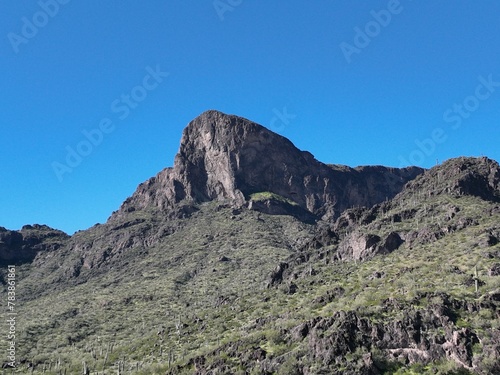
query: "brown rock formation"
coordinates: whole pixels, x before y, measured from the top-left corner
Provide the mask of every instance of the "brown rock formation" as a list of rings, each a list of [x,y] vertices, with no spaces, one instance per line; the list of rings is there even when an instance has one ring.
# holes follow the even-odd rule
[[[175,158],[174,167],[165,169],[155,177],[140,185],[132,197],[128,198],[119,211],[114,214],[114,218],[122,216],[128,212],[153,207],[167,210],[183,200],[198,202],[214,200],[226,200],[237,206],[245,204],[251,194],[259,192],[272,192],[292,201],[317,216],[326,219],[337,217],[345,209],[355,206],[371,206],[396,195],[408,181],[423,173],[423,169],[415,167],[400,169],[377,166],[352,168],[344,166],[328,165],[319,162],[308,152],[300,151],[289,140],[257,124],[243,118],[214,111],[207,111],[188,124],[183,133],[179,151]]]

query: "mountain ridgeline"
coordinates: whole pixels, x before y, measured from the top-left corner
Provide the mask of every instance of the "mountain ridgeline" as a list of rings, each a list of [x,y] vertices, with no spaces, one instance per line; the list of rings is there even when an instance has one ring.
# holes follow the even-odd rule
[[[16,295],[19,301],[16,341],[16,373],[171,374],[500,374],[499,303],[500,299],[500,165],[489,158],[459,157],[427,170],[418,167],[394,168],[379,166],[352,167],[319,163],[310,152],[298,150],[290,141],[247,119],[209,110],[186,125],[174,164],[142,184],[105,222],[71,236],[43,225],[28,225],[17,231],[0,228],[0,280],[3,285],[2,298],[7,299],[8,265],[16,265]]]
[[[356,206],[370,206],[392,197],[401,191],[404,184],[423,172],[422,168],[412,167],[401,169],[381,167],[360,167],[355,169],[344,166],[327,165],[315,160],[311,153],[297,149],[289,140],[255,123],[240,117],[226,115],[216,111],[207,111],[191,122],[184,130],[179,151],[175,159],[174,167],[166,169],[139,187],[136,193],[126,201],[116,216],[132,210],[153,206],[167,210],[185,199],[196,202],[217,201],[229,201],[238,206],[244,206],[254,193],[271,192],[290,200],[319,218],[328,219],[336,218],[343,210]]]

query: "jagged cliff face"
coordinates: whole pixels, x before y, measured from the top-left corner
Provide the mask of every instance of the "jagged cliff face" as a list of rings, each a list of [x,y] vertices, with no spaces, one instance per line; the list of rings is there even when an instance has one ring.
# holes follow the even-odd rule
[[[401,169],[381,167],[360,167],[355,169],[343,166],[326,165],[314,159],[312,154],[298,149],[287,139],[249,120],[215,111],[207,111],[191,122],[184,130],[179,151],[175,159],[174,167],[165,170],[139,187],[135,194],[126,201],[116,216],[121,216],[125,213],[148,207],[170,208],[182,200],[201,202],[215,200],[229,201],[236,206],[242,206],[248,201],[251,194],[261,192],[272,192],[290,200],[317,216],[326,219],[337,217],[344,209],[356,206],[370,206],[392,197],[400,192],[405,183],[422,173],[423,169],[414,167]]]

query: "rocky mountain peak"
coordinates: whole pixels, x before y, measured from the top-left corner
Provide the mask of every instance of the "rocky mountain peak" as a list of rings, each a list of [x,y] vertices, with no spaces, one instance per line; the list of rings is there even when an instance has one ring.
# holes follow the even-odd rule
[[[424,169],[413,167],[402,169],[379,167],[360,167],[355,169],[344,166],[325,165],[316,160],[311,153],[299,150],[287,139],[247,119],[212,110],[203,113],[188,124],[183,133],[179,150],[172,168],[167,168],[155,177],[140,185],[135,194],[124,202],[121,208],[112,218],[123,216],[128,212],[151,207],[170,209],[182,201],[203,202],[214,200],[230,201],[233,205],[240,206],[247,204],[253,194],[267,192],[280,196],[315,215],[326,219],[336,217],[345,209],[355,206],[370,206],[398,194],[405,183],[422,173]]]
[[[300,151],[296,149],[291,142],[259,125],[240,117],[227,115],[217,111],[207,111],[192,121],[185,129],[182,136],[180,148],[175,160],[174,169],[184,187],[186,195],[199,201],[204,201],[218,199],[230,199],[241,205],[245,200],[245,196],[255,190],[251,185],[261,185],[251,176],[246,175],[245,171],[252,170],[257,162],[262,162],[267,165],[276,161],[278,153],[285,154],[292,162],[300,156]]]
[[[14,264],[32,261],[38,252],[45,251],[53,251],[58,249],[63,246],[69,238],[67,234],[59,230],[54,229],[44,225],[24,225],[20,231],[12,231],[0,226],[0,266],[12,263]]]
[[[497,161],[484,157],[461,157],[450,159],[439,165],[427,171],[413,181],[411,181],[401,195],[407,195],[419,191],[425,192],[429,195],[446,194],[457,196],[461,196],[465,195],[476,196],[485,200],[496,202],[500,202],[500,167]]]

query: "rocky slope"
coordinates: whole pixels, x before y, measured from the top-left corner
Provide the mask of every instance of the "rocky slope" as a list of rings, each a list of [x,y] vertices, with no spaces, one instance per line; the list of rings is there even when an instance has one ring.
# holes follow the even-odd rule
[[[4,266],[10,264],[30,262],[34,259],[38,252],[47,252],[57,250],[67,243],[69,236],[61,231],[50,228],[44,225],[33,225],[35,226],[26,225],[19,231],[10,231],[0,226],[0,265]]]
[[[248,120],[208,110],[185,128],[174,165],[141,185],[106,222],[71,236],[45,226],[27,226],[18,232],[0,228],[0,273],[4,286],[1,297],[6,300],[6,264],[16,264],[18,308],[17,373],[30,373],[245,374],[491,374],[500,372],[499,308],[500,304],[500,166],[488,158],[458,158],[426,171],[419,168],[349,167],[319,163],[310,153],[298,150],[291,142]]]

